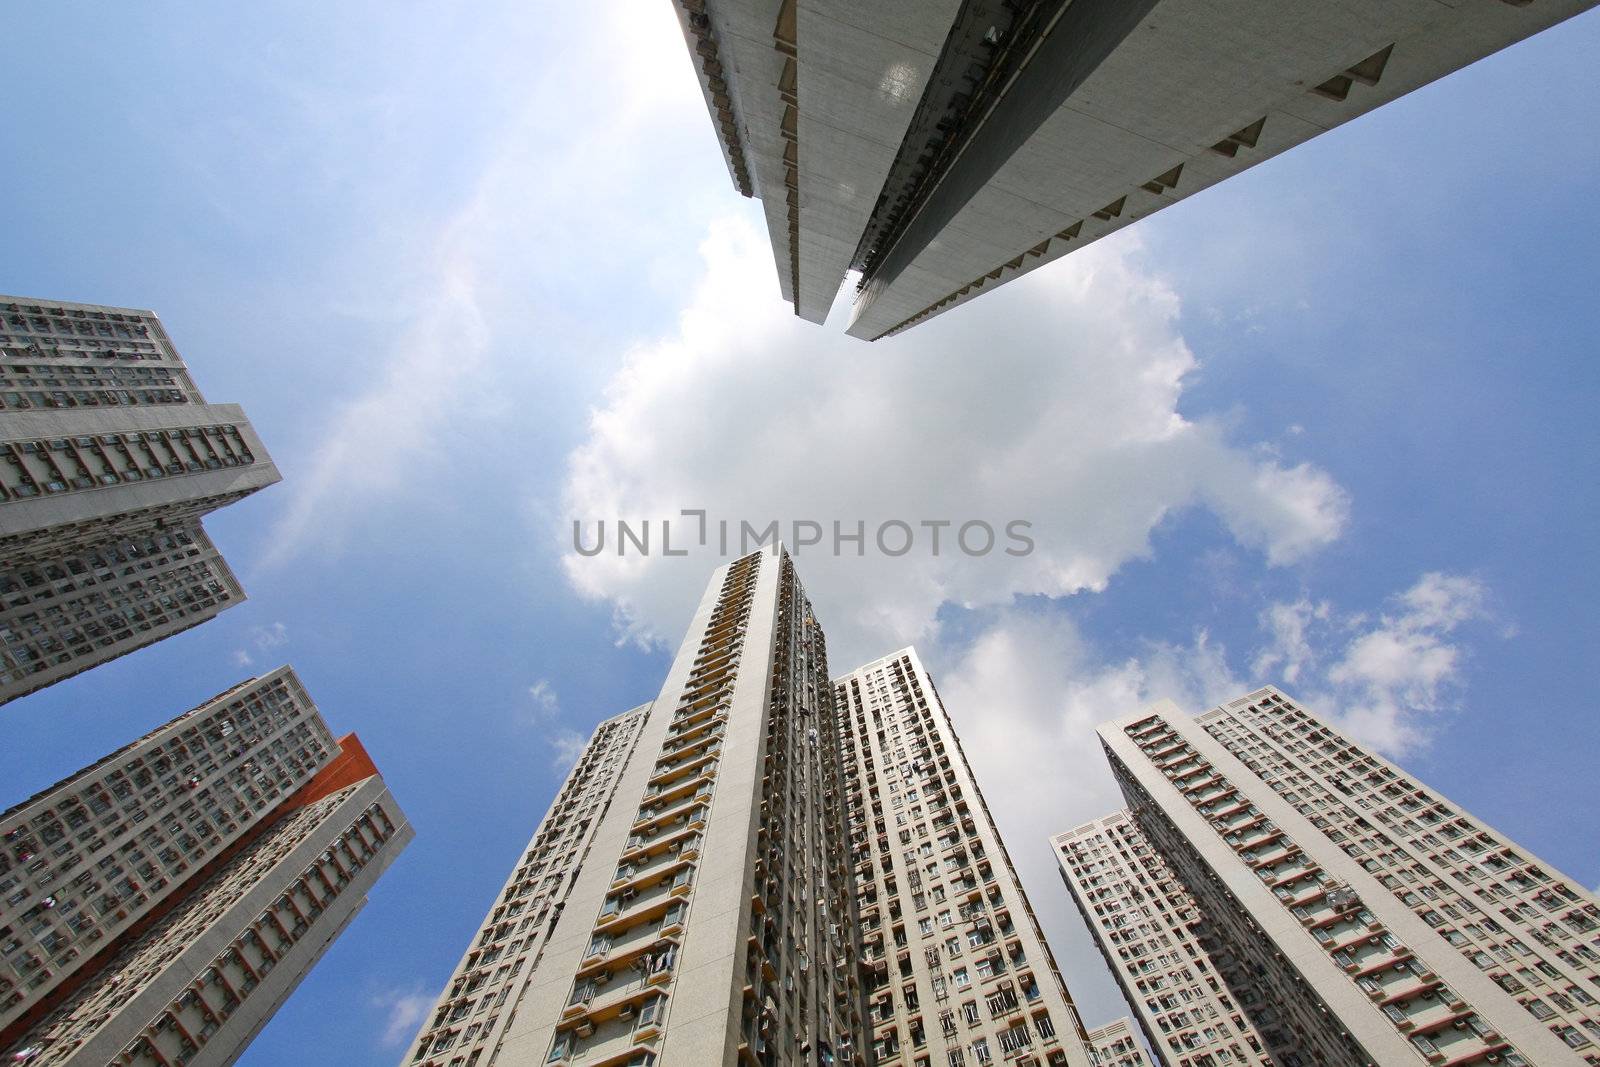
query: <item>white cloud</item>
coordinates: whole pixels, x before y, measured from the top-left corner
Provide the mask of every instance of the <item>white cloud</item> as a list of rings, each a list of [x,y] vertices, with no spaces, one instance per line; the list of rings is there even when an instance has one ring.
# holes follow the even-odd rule
[[[572,767],[585,746],[586,740],[584,736],[570,729],[561,729],[548,736],[547,740],[550,751],[550,759],[552,768],[558,771],[565,771]]]
[[[246,634],[247,643],[260,655],[285,645],[289,642],[288,627],[282,621],[250,627]],[[249,667],[255,664],[256,658],[249,649],[240,647],[233,651],[232,658],[236,666]]]
[[[372,1007],[381,1011],[384,1016],[380,1038],[383,1048],[393,1048],[408,1044],[418,1031],[436,999],[436,994],[427,993],[419,983],[409,988],[388,990],[371,998],[370,1003]]]
[[[264,651],[281,647],[287,644],[289,640],[287,626],[280,621],[264,625],[252,626],[249,632],[249,638],[252,644],[259,650]]]
[[[1005,611],[964,651],[954,657],[954,666],[936,681],[992,810],[1004,814],[1010,841],[1033,842],[1121,806],[1094,732],[1100,722],[1137,711],[1160,698],[1171,698],[1186,708],[1199,711],[1251,688],[1232,673],[1225,650],[1201,629],[1186,643],[1143,642],[1133,655],[1115,658],[1084,637],[1077,624],[1058,610],[1045,613],[1018,608]]]
[[[528,694],[533,704],[535,717],[545,719],[552,718],[560,714],[559,698],[548,680],[541,678],[528,688]]]
[[[1312,649],[1307,632],[1311,624],[1328,621],[1332,608],[1326,601],[1314,604],[1305,596],[1296,601],[1274,603],[1261,614],[1261,624],[1272,640],[1258,652],[1251,666],[1257,678],[1272,676],[1291,686],[1300,680],[1301,672],[1316,661],[1316,652]]]
[[[1008,609],[964,651],[930,648],[924,654],[991,810],[1080,1006],[1091,1021],[1125,1011],[1060,882],[1048,837],[1124,806],[1094,732],[1098,724],[1168,696],[1189,709],[1209,706],[1249,688],[1230,670],[1225,651],[1200,630],[1185,644],[1143,643],[1131,656],[1115,657],[1085,638],[1077,625],[1058,610],[1045,613]],[[940,661],[952,664],[941,673]]]
[[[930,645],[930,667],[942,659],[953,664],[937,681],[992,808],[1017,826],[1016,840],[1037,840],[1121,807],[1094,733],[1096,726],[1167,697],[1188,713],[1198,713],[1269,683],[1281,684],[1315,712],[1332,719],[1359,739],[1392,754],[1408,750],[1426,739],[1425,718],[1446,708],[1446,693],[1459,685],[1465,650],[1449,636],[1465,623],[1487,617],[1487,589],[1478,579],[1432,572],[1390,600],[1395,609],[1372,618],[1308,599],[1274,604],[1260,617],[1267,644],[1249,657],[1249,675],[1237,675],[1227,650],[1200,629],[1184,644],[1140,640],[1130,653],[1115,654],[1087,639],[1061,603],[1003,608],[963,649]]]
[[[558,695],[549,680],[541,678],[527,688],[527,694],[530,700],[531,710],[528,718],[529,724],[539,731],[541,739],[546,747],[551,767],[558,772],[565,772],[573,765],[585,746],[587,738],[582,734],[564,725]]]
[[[1466,652],[1453,636],[1464,623],[1489,618],[1487,587],[1476,577],[1428,572],[1408,589],[1391,598],[1389,609],[1372,618],[1362,612],[1342,612],[1326,601],[1313,602],[1309,597],[1271,604],[1261,615],[1261,625],[1268,639],[1251,662],[1257,680],[1281,683],[1357,739],[1392,756],[1400,756],[1426,743],[1430,717],[1448,709],[1450,695],[1459,688]],[[1504,627],[1501,636],[1512,636],[1515,627]]]
[[[1391,609],[1374,618],[1307,597],[1271,605],[1259,618],[1266,644],[1248,656],[1249,675],[1236,675],[1229,653],[1200,629],[1184,644],[1142,641],[1120,655],[1087,639],[1061,603],[1020,602],[1002,610],[962,649],[931,645],[922,650],[1021,876],[1068,974],[1099,976],[1104,972],[1058,880],[1047,837],[1123,807],[1095,733],[1096,726],[1169,697],[1185,712],[1199,713],[1268,683],[1280,683],[1314,712],[1330,718],[1357,739],[1394,756],[1426,743],[1428,717],[1446,710],[1467,652],[1451,636],[1464,624],[1487,617],[1487,589],[1475,578],[1429,573],[1391,600]],[[1122,1010],[1110,982],[1087,978],[1073,989],[1092,1017]]]
[[[1376,623],[1355,636],[1327,672],[1330,701],[1343,728],[1357,738],[1391,755],[1401,755],[1426,743],[1429,716],[1447,709],[1449,696],[1460,686],[1465,651],[1451,637],[1462,624],[1489,617],[1487,588],[1477,578],[1431,572],[1394,600],[1395,610],[1383,614]]]
[[[1218,422],[1188,418],[1177,407],[1196,358],[1177,330],[1178,298],[1162,281],[1141,268],[1131,239],[1111,238],[899,338],[871,345],[799,322],[776,297],[767,239],[742,220],[716,224],[703,246],[706,270],[674,334],[629,352],[570,462],[563,503],[569,520],[669,518],[690,507],[737,521],[866,522],[869,532],[886,520],[1032,521],[1037,550],[1027,557],[912,554],[893,559],[799,552],[805,580],[843,663],[931,634],[940,604],[1004,604],[1015,594],[1064,595],[1103,588],[1121,565],[1149,554],[1151,533],[1168,515],[1198,506],[1218,515],[1236,539],[1276,565],[1294,562],[1338,537],[1347,522],[1347,496],[1326,473],[1309,465],[1285,466],[1255,449],[1232,444]],[[623,636],[645,642],[676,639],[712,563],[706,552],[679,559],[579,555],[567,552],[568,579],[584,595],[612,603]]]
[[[315,445],[306,469],[291,472],[287,505],[278,521],[264,563],[279,565],[312,543],[336,543],[350,519],[401,488],[418,452],[445,421],[481,364],[489,336],[479,307],[477,266],[473,248],[485,204],[481,191],[477,199],[442,230],[428,256],[439,265],[430,291],[415,300],[415,315],[394,347],[372,389],[349,400],[328,418],[332,430]]]

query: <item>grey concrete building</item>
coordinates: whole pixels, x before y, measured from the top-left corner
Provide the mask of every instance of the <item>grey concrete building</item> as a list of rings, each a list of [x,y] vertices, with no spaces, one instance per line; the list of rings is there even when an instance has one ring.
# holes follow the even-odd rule
[[[872,340],[904,330],[1381,105],[1594,6],[1595,0],[1357,0],[1288,4],[1251,0],[916,0],[872,6],[829,0],[673,0],[726,161],[739,192],[762,200],[783,295],[803,319],[823,321],[849,270],[861,272],[849,334]]]
[[[157,317],[148,311],[0,296],[0,704],[208,620],[244,598],[243,590],[200,524],[203,515],[280,480],[278,471],[238,405],[207,404]]]
[[[1592,894],[1396,766],[1355,744],[1276,689],[1265,688],[1191,719],[1168,702],[1101,727],[1099,735],[1135,821],[1185,886],[1204,920],[1203,947],[1243,1004],[1251,989],[1273,1015],[1252,1017],[1271,1047],[1297,1047],[1301,1063],[1322,1065],[1485,1064],[1550,1067],[1600,1063],[1600,908]]]
[[[834,680],[834,699],[840,724],[867,989],[872,1063],[928,1067],[977,1067],[985,1064],[1088,1065],[1091,1061],[1079,1019],[937,691],[914,649],[906,648]]]
[[[0,815],[0,1053],[27,1067],[93,1063],[132,1067],[218,1067],[232,1063],[363,905],[371,886],[413,835],[409,824],[354,734],[336,741],[291,669],[284,667],[227,691]]]
[[[600,726],[404,1062],[438,1067],[578,1063],[591,1067],[628,1064],[865,1064],[862,994],[839,756],[824,639],[787,553],[760,551],[722,566],[713,576],[660,692],[653,702]]]
[[[404,1061],[487,1064],[492,1061],[535,968],[529,966],[556,930],[574,883],[573,874],[587,861],[596,832],[617,793],[621,772],[632,754],[650,706],[646,704],[600,723],[584,748],[441,995],[430,1019],[414,1038]]]
[[[1091,1060],[1095,1067],[1152,1067],[1150,1060],[1139,1043],[1129,1018],[1123,1017],[1088,1032]]]
[[[1266,1067],[1295,1058],[1295,1048],[1276,1048],[1277,1060],[1224,981],[1221,968],[1203,947],[1204,922],[1191,896],[1127,811],[1120,811],[1051,838],[1063,879],[1092,936],[1163,1067]],[[1116,1044],[1107,1034],[1097,1044]]]

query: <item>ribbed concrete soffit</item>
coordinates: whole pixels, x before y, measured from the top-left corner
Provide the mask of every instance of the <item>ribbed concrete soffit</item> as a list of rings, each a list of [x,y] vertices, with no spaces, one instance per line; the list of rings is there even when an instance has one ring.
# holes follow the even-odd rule
[[[1156,0],[1046,0],[1024,5],[1007,4],[1004,0],[968,0],[954,26],[858,251],[856,267],[864,271],[857,316],[900,275],[1002,166],[1124,40],[1155,5]]]

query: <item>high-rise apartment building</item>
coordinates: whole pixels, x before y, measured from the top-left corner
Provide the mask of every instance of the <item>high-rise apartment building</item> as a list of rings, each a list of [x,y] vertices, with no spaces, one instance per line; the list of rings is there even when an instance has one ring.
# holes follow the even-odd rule
[[[1151,1062],[1138,1042],[1130,1018],[1122,1017],[1101,1027],[1089,1031],[1087,1036],[1091,1054],[1091,1062],[1097,1067],[1151,1067]]]
[[[496,1067],[572,1063],[603,1067],[627,1064],[764,1065],[904,1063],[909,1067],[1088,1065],[1081,1029],[932,685],[910,649],[830,683],[825,640],[786,551],[748,554],[716,571],[657,699],[600,725],[490,911],[404,1061],[408,1067]]]
[[[534,971],[528,962],[536,961],[561,919],[576,872],[587,859],[596,831],[615,797],[622,770],[631,755],[650,706],[646,704],[605,721],[596,728],[446,986],[430,1019],[412,1041],[405,1064],[431,1057],[440,1063],[481,1065],[496,1061],[499,1046]]]
[[[238,405],[207,404],[156,316],[148,311],[0,296],[0,642],[0,704],[208,620],[244,598],[243,590],[201,526],[201,516],[279,480],[279,473]]]
[[[908,648],[866,665],[834,681],[834,702],[840,722],[867,990],[872,1063],[930,1067],[977,1067],[984,1064],[1087,1065],[1091,1062],[1075,1010],[934,685],[914,650]]]
[[[1594,0],[1370,0],[1293,4],[1246,0],[916,0],[870,6],[833,0],[674,0],[731,176],[741,193],[762,199],[783,295],[803,318],[821,323],[850,269],[861,273],[849,334],[872,340],[907,328],[1594,5]]]
[[[0,815],[0,1054],[29,1067],[92,1063],[134,1067],[220,1067],[231,1064],[362,906],[373,883],[413,835],[408,822],[354,734],[336,741],[292,670],[286,667],[240,684]]]
[[[1100,951],[1164,1067],[1271,1067],[1296,1050],[1280,1047],[1275,1062],[1268,1045],[1227,988],[1215,962],[1202,946],[1204,923],[1188,893],[1127,811],[1120,811],[1051,838],[1064,880]]]
[[[557,801],[591,813],[559,846],[546,827],[562,828],[553,809],[488,917],[406,1063],[453,1067],[581,1062],[588,1067],[627,1064],[718,1064],[865,1063],[863,1006],[837,730],[828,683],[825,642],[787,554],[761,551],[718,568],[659,694],[650,705],[601,725]],[[527,902],[514,920],[509,908]]]
[[[1350,741],[1276,689],[1266,688],[1192,719],[1168,703],[1103,726],[1099,733],[1134,820],[1183,883],[1203,919],[1202,947],[1240,1003],[1271,1005],[1272,1016],[1253,1019],[1270,1046],[1298,1049],[1280,1060],[1308,1065],[1494,1064],[1547,1067],[1600,1063],[1600,908],[1592,894],[1396,766]]]

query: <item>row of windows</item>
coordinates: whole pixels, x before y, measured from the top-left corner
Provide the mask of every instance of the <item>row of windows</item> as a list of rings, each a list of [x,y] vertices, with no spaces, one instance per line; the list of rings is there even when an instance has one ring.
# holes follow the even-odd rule
[[[1286,834],[1257,810],[1237,788],[1165,721],[1157,718],[1130,727],[1129,734],[1169,781],[1305,927],[1338,966],[1355,979],[1382,972],[1394,972],[1397,964],[1408,964],[1413,954],[1365,908],[1353,889],[1336,882]],[[1394,1025],[1421,1049],[1417,1039],[1440,1036],[1436,1027],[1448,1025],[1451,1019],[1431,1017],[1425,996],[1438,981],[1406,966],[1395,984],[1405,995],[1388,998],[1395,1003],[1410,1002],[1415,1009]],[[1481,1052],[1498,1052],[1497,1038],[1476,1036],[1474,1046],[1452,1048],[1453,1058],[1476,1048]]]
[[[310,865],[300,871],[274,905],[260,914],[174,998],[159,1012],[113,1063],[143,1067],[186,1065],[322,915],[395,832],[395,824],[379,801],[363,810]],[[139,939],[114,969],[97,978],[22,1039],[25,1046],[31,1043],[36,1057],[22,1061],[33,1067],[51,1067],[72,1062],[76,1052],[132,999],[162,977],[203,932],[211,930],[236,902],[306,840],[320,831],[328,818],[358,786],[352,786],[288,816]]]
[[[1279,695],[1269,695],[1226,716],[1208,716],[1204,727],[1324,832],[1343,851],[1360,862],[1396,896],[1476,966],[1505,986],[1509,978],[1538,988],[1542,997],[1526,991],[1518,998],[1526,1010],[1547,1023],[1560,1012],[1569,1016],[1551,1023],[1552,1031],[1570,1021],[1600,1039],[1595,998],[1574,983],[1585,980],[1600,988],[1600,956],[1584,939],[1596,926],[1577,891],[1532,864],[1488,830],[1400,776]],[[1540,949],[1510,934],[1488,910],[1502,915],[1511,929],[1521,928]],[[1374,821],[1403,836],[1410,849],[1373,825]],[[1530,965],[1517,965],[1517,955],[1528,959]]]
[[[411,1060],[418,1063],[435,1053],[457,1052],[449,1061],[452,1067],[478,1066],[521,977],[525,960],[538,949],[559,911],[563,889],[571,886],[569,875],[581,863],[594,826],[609,800],[621,768],[644,721],[643,709],[601,725],[585,748],[519,862],[440,1001],[415,1040]]]
[[[1033,974],[999,878],[1003,855],[991,858],[978,822],[946,754],[947,742],[911,658],[903,655],[858,671],[835,686],[835,700],[845,724],[841,733],[850,765],[851,815],[861,891],[858,899],[876,984],[869,1001],[880,1024],[875,1041],[877,1055],[890,1057],[925,1048],[934,1059],[952,1064],[985,1063],[1002,1057],[1015,1063],[1066,1062],[1060,1047],[1033,1053],[1034,1039],[1055,1041],[1055,1022],[1042,1006],[1043,992]],[[885,819],[885,793],[902,847],[896,856]],[[925,1026],[921,1012],[925,996],[938,1010],[937,1027]],[[921,954],[909,952],[910,932],[901,920],[914,921]],[[945,1009],[953,992],[974,994]],[[877,932],[885,915],[890,937]],[[903,985],[891,988],[896,969]]]
[[[81,490],[248,465],[256,460],[238,427],[231,425],[208,426],[14,442],[0,446],[0,501]]]
[[[135,918],[169,886],[206,861],[245,825],[325,762],[333,740],[320,720],[308,714],[281,676],[210,702],[6,814],[2,823],[4,844],[0,857],[0,1010],[7,1014],[42,995],[94,951],[91,946]]]

